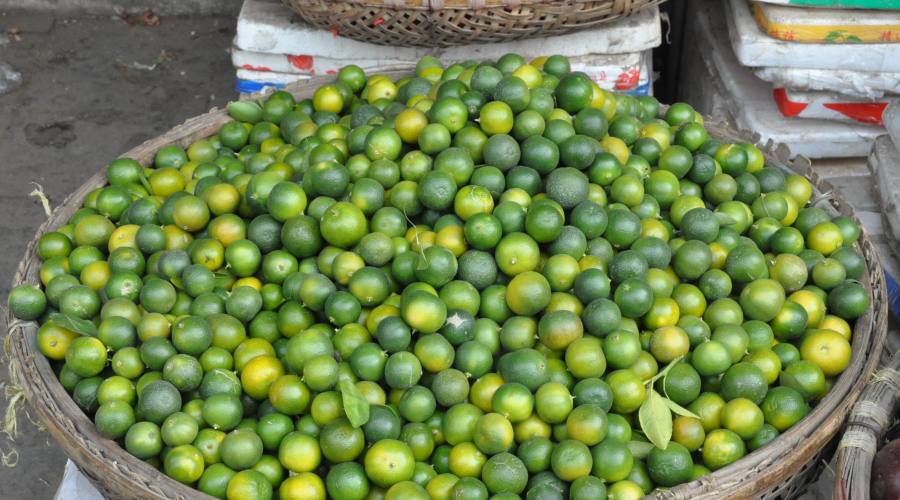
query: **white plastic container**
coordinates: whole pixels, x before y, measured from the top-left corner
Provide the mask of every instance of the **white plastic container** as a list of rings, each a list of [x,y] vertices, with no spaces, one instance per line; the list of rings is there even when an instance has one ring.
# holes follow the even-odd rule
[[[789,42],[770,37],[759,28],[746,0],[727,0],[726,18],[731,44],[742,65],[753,67],[786,67],[816,69],[836,69],[873,72],[900,72],[900,45],[891,43],[849,44],[807,43]]]

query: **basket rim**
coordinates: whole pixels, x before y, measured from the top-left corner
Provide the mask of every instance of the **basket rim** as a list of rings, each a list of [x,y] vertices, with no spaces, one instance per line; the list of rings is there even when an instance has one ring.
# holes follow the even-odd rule
[[[432,48],[509,42],[543,36],[557,36],[593,28],[657,6],[666,0],[469,0],[451,4],[445,0],[282,0],[297,16],[313,26],[352,39],[373,44],[389,46],[399,44]]]
[[[782,480],[804,464],[797,450],[809,447],[810,440],[817,451],[837,432],[877,362],[886,332],[887,296],[881,262],[867,233],[864,228],[857,245],[867,264],[863,282],[872,297],[870,308],[856,322],[853,335],[851,363],[826,396],[799,422],[767,446],[748,454],[732,464],[699,479],[655,494],[657,498],[681,499],[686,498],[721,497],[724,488],[736,498],[749,497],[754,491],[753,479],[760,479],[760,471],[781,472]],[[11,348],[10,363],[17,363],[29,403],[66,453],[95,484],[124,488],[132,498],[212,498],[195,489],[177,482],[128,452],[116,442],[100,436],[93,423],[77,406],[59,382],[48,360],[37,351],[34,341],[38,325],[34,322],[19,322],[7,311],[5,315]],[[38,283],[37,274],[40,263],[36,250],[37,241],[45,233],[65,223],[65,209],[79,206],[90,190],[105,183],[105,172],[102,168],[66,198],[38,228],[15,272],[11,285]],[[145,164],[162,144],[186,143],[209,135],[209,131],[230,120],[225,110],[213,108],[126,152],[121,157],[140,157]],[[815,190],[821,193],[830,191],[830,185],[816,176],[803,161],[789,161],[786,148],[770,143],[761,147],[767,162],[803,175],[812,182]],[[758,142],[758,138],[736,130],[725,123],[706,121],[711,136],[726,140]],[[309,93],[320,85],[335,81],[332,74],[294,83],[285,90],[294,94]],[[831,210],[855,217],[852,207],[836,196],[829,199]],[[379,73],[395,78],[409,75],[409,68],[388,68]],[[771,463],[773,458],[783,459],[785,455],[797,457],[794,464]]]

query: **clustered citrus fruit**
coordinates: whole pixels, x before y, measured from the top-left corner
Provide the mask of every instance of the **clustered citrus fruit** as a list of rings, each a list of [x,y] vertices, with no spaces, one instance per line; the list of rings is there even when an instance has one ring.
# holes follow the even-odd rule
[[[21,285],[9,294],[10,311],[21,320],[38,320],[37,347],[58,368],[59,380],[103,434],[175,479],[221,499],[489,498],[634,498],[698,478],[762,447],[803,418],[850,362],[852,322],[869,308],[856,222],[809,204],[813,189],[805,178],[771,166],[754,145],[721,143],[709,136],[698,113],[682,102],[662,110],[653,97],[629,97],[602,90],[559,55],[531,61],[510,53],[491,63],[466,62],[445,67],[431,56],[421,59],[414,76],[395,79],[348,66],[306,100],[278,90],[262,100],[231,103],[231,120],[210,138],[160,148],[149,168],[125,157],[110,163],[107,185],[90,193],[68,223],[40,237],[41,286]],[[665,443],[637,415],[662,397],[681,411],[651,418],[653,426],[672,429]]]

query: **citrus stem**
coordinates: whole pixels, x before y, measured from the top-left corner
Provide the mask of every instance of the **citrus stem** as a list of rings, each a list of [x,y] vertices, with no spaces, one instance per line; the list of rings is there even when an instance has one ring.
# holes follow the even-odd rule
[[[664,377],[675,364],[685,357],[681,355],[672,360],[666,367],[648,380],[644,384],[648,386],[653,384],[657,379]]]

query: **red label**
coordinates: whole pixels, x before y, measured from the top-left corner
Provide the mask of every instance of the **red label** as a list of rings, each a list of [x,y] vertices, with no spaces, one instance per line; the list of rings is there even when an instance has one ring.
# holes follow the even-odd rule
[[[825,103],[824,107],[831,109],[859,122],[881,125],[883,125],[882,116],[884,111],[888,103]]]
[[[248,64],[244,64],[243,66],[242,64],[242,69],[250,70],[255,71],[261,71],[270,72],[271,70],[272,69],[266,66],[255,66]]]
[[[841,114],[853,120],[864,123],[883,125],[882,116],[887,104],[886,102],[876,103],[861,103],[852,102],[848,103],[820,103],[821,107]],[[783,88],[773,89],[773,98],[781,113],[787,117],[795,117],[799,115],[808,108],[809,104],[790,100]]]
[[[788,98],[784,89],[782,88],[775,88],[773,91],[773,97],[776,104],[783,116],[792,117],[799,115],[808,105],[808,104],[791,101]]]
[[[313,64],[314,60],[312,56],[306,55],[288,55],[287,58],[291,65],[300,70],[310,70],[313,68]]]
[[[636,87],[640,78],[640,70],[637,68],[631,68],[619,74],[616,80],[614,87],[617,90],[629,90]]]

